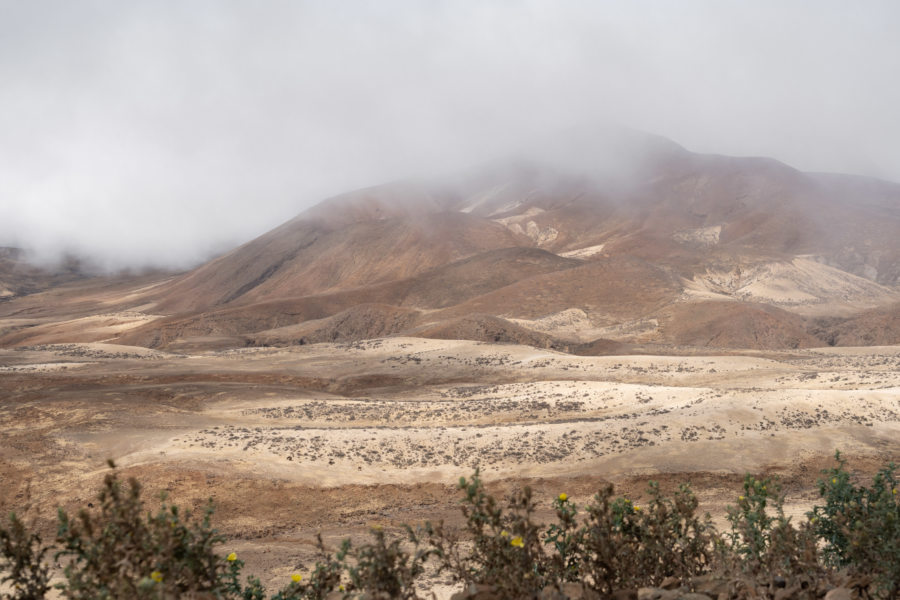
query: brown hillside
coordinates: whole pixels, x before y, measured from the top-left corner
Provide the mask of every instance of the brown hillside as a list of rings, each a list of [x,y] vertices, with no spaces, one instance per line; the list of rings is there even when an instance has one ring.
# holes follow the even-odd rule
[[[295,220],[188,274],[169,289],[160,309],[170,313],[239,302],[243,304],[343,290],[405,278],[483,251],[519,245],[521,240],[501,225],[459,213],[421,215],[411,219],[396,218],[352,223],[336,229],[315,221]]]
[[[181,338],[203,336],[239,336],[297,325],[307,321],[317,321],[309,326],[289,331],[283,331],[270,338],[263,336],[255,339],[288,340],[297,340],[304,336],[321,341],[325,339],[348,339],[344,333],[326,333],[330,325],[317,322],[345,311],[350,311],[358,305],[375,303],[429,309],[455,305],[466,300],[533,276],[579,266],[582,262],[563,258],[536,248],[506,248],[487,252],[428,271],[414,277],[347,291],[247,304],[236,303],[196,314],[171,316],[130,332],[118,339],[119,343],[142,345],[155,348],[164,347]]]
[[[560,158],[548,164],[536,159],[500,162],[446,179],[377,186],[328,200],[273,231],[192,272],[170,288],[159,309],[167,312],[194,310],[235,302],[244,303],[317,294],[403,279],[488,250],[524,246],[538,247],[558,253],[604,244],[604,254],[634,256],[675,267],[703,262],[709,253],[723,252],[787,259],[797,255],[814,255],[827,263],[890,286],[898,283],[900,248],[900,186],[868,180],[802,173],[770,159],[697,155],[649,136],[634,135],[629,146],[631,164],[615,174],[602,163],[610,160],[609,144],[597,139],[593,153],[584,139],[569,169]]]
[[[819,321],[814,329],[821,337],[825,338],[830,345],[843,346],[850,346],[891,345],[900,344],[900,302],[891,305],[862,312],[850,318]]]
[[[765,350],[813,347],[824,345],[823,341],[808,333],[805,319],[780,309],[762,304],[718,301],[678,304],[666,310],[661,321],[661,335],[666,342],[677,345],[722,348],[745,348]]]
[[[542,348],[550,348],[564,351],[568,349],[567,345],[559,342],[548,335],[526,329],[502,319],[491,315],[474,314],[454,319],[450,319],[431,325],[425,325],[415,330],[414,335],[420,337],[439,339],[469,340],[496,343],[511,343]]]
[[[496,290],[534,277],[568,270],[582,265],[581,261],[564,258],[552,253],[535,248],[521,248],[515,247],[486,252],[433,270],[397,284],[399,304],[422,308],[442,308],[453,306]]]
[[[114,332],[110,327],[91,335],[161,348],[189,339],[220,338],[234,344],[263,332],[293,326],[286,339],[345,339],[378,333],[407,333],[416,329],[415,311],[426,311],[433,328],[477,314],[520,321],[506,324],[577,344],[604,337],[630,343],[685,343],[726,347],[798,347],[842,339],[891,340],[891,314],[876,309],[897,300],[900,283],[900,185],[857,177],[803,173],[774,160],[693,154],[664,138],[623,130],[578,130],[529,156],[494,162],[453,176],[375,186],[329,199],[266,234],[139,297],[145,321]],[[823,327],[843,327],[828,337],[800,317],[825,319]],[[67,330],[77,337],[77,326],[67,326],[40,339],[64,339]],[[832,321],[873,309],[858,321]],[[45,325],[18,320],[9,327]],[[856,336],[852,322],[871,332]],[[30,337],[19,332],[15,339],[22,343]]]
[[[327,318],[307,321],[303,323],[269,330],[250,336],[250,340],[253,345],[285,345],[327,342],[343,342],[385,337],[407,332],[414,327],[419,318],[419,311],[381,304],[361,304]]]
[[[0,302],[9,300],[15,297],[27,295],[72,281],[82,279],[87,276],[81,271],[81,266],[77,260],[71,258],[54,268],[38,266],[29,262],[24,252],[20,248],[0,247]]]
[[[116,339],[119,344],[144,346],[152,348],[164,348],[179,339],[202,336],[238,336],[297,324],[310,320],[321,319],[363,303],[372,297],[364,292],[348,292],[256,303],[248,306],[228,306],[202,313],[180,314],[160,319],[149,325],[132,330]]]
[[[578,267],[536,277],[513,284],[445,310],[440,314],[445,318],[475,313],[491,314],[528,319],[533,319],[574,307],[581,308],[597,318],[614,320],[635,318],[656,310],[677,298],[682,289],[678,279],[667,270],[644,261],[626,257],[615,257],[589,261]]]

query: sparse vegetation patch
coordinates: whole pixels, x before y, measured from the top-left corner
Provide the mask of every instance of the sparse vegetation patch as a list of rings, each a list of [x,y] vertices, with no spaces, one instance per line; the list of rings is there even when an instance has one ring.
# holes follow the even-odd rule
[[[243,562],[211,525],[211,505],[198,517],[164,501],[155,514],[146,509],[137,480],[121,481],[114,470],[106,478],[97,502],[71,516],[60,509],[56,539],[46,542],[14,513],[0,527],[0,599],[41,600],[53,589],[69,599],[122,598],[203,598],[261,600],[285,600],[305,598],[419,598],[427,569],[447,574],[462,588],[453,598],[708,598],[900,598],[900,487],[893,463],[882,468],[868,487],[856,482],[838,453],[835,466],[824,472],[819,484],[821,500],[798,524],[785,514],[783,493],[778,479],[747,476],[734,504],[728,508],[728,531],[718,531],[708,515],[699,515],[697,498],[686,484],[668,496],[652,481],[642,502],[618,495],[610,484],[581,505],[563,491],[552,501],[557,520],[547,524],[536,522],[533,492],[526,486],[500,501],[487,492],[478,472],[459,481],[464,525],[454,528],[428,521],[416,527],[405,525],[405,538],[392,537],[380,527],[372,528],[369,542],[354,544],[346,539],[335,552],[318,539],[319,558],[311,571],[292,574],[287,585],[269,595],[256,577],[242,575]],[[51,586],[51,562],[62,565],[59,582]]]

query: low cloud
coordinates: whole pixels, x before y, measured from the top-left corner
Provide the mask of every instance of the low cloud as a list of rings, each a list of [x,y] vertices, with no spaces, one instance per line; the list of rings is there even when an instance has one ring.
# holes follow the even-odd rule
[[[74,251],[109,269],[146,266],[186,267],[260,234],[327,196],[397,178],[450,171],[518,150],[526,140],[597,122],[615,123],[666,136],[693,151],[772,156],[802,169],[850,172],[900,180],[900,46],[900,5],[894,2],[722,2],[453,1],[313,2],[68,2],[62,0],[0,3],[0,245],[26,246],[45,258]]]

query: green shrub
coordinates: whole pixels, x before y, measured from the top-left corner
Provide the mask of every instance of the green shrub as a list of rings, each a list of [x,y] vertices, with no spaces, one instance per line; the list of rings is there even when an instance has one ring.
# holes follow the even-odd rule
[[[601,490],[587,508],[588,517],[579,536],[584,542],[583,569],[598,591],[609,593],[617,589],[660,585],[666,578],[675,577],[686,583],[694,576],[707,572],[712,564],[717,537],[708,515],[701,519],[697,514],[698,501],[688,486],[681,486],[672,498],[664,498],[657,483],[651,481],[648,488],[649,501],[641,507],[625,497],[613,499],[614,491],[611,485]]]
[[[584,549],[581,569],[590,579],[599,591],[610,593],[617,588],[629,586],[640,578],[640,573],[631,560],[635,552],[639,550],[638,516],[633,504],[625,498],[614,499],[614,489],[612,485],[608,485],[596,494],[591,503],[586,507],[587,521],[584,530]]]
[[[585,529],[579,526],[577,519],[577,505],[569,499],[567,493],[561,493],[554,501],[558,523],[550,523],[543,541],[552,547],[553,552],[550,556],[548,578],[553,581],[562,582],[576,582],[582,580],[582,557],[584,553],[585,541]]]
[[[728,506],[727,517],[732,529],[727,536],[728,552],[724,553],[720,571],[734,578],[736,596],[741,598],[740,590],[751,596],[776,584],[793,591],[793,596],[815,598],[817,591],[830,580],[820,561],[820,553],[814,531],[808,522],[796,528],[784,512],[784,496],[780,482],[777,478],[758,479],[749,475],[744,479],[743,492],[738,498],[737,506]]]
[[[337,558],[327,550],[320,534],[316,535],[319,558],[314,569],[308,580],[304,582],[302,576],[296,574],[292,576],[293,581],[287,586],[274,595],[271,600],[323,600],[330,593],[335,590],[344,591],[344,586],[340,584],[342,574],[345,569],[345,563]]]
[[[0,527],[0,575],[0,583],[8,583],[13,589],[12,594],[1,596],[13,600],[38,600],[44,598],[49,588],[49,570],[45,558],[50,548],[44,545],[40,536],[36,533],[31,532],[14,512],[9,517],[9,527]]]
[[[465,493],[460,505],[465,521],[465,552],[459,550],[463,547],[458,532],[447,532],[441,524],[435,526],[427,522],[425,529],[435,554],[440,559],[440,570],[450,572],[456,581],[491,586],[503,597],[527,597],[542,589],[546,583],[547,560],[540,527],[532,519],[535,508],[530,488],[526,487],[509,498],[505,508],[500,506],[492,496],[486,493],[478,471],[470,479],[460,478],[459,489]]]
[[[97,509],[82,509],[75,518],[59,509],[56,559],[63,558],[65,581],[60,586],[63,597],[73,599],[136,598],[176,598],[209,591],[219,598],[262,598],[262,589],[257,581],[249,580],[246,589],[238,580],[243,563],[232,553],[224,559],[215,552],[215,547],[225,541],[211,526],[212,505],[208,506],[201,518],[195,519],[189,511],[182,512],[177,506],[164,504],[155,514],[146,512],[139,483],[133,477],[124,485],[113,471],[105,477]]]
[[[820,494],[825,501],[824,506],[817,506],[807,515],[818,538],[824,541],[824,560],[829,566],[843,567],[858,575],[871,576],[875,589],[889,597],[900,595],[900,497],[898,493],[900,486],[895,475],[895,465],[891,463],[876,474],[870,488],[854,485],[842,457],[837,453],[835,457],[837,465],[824,473],[825,477],[819,481]]]
[[[165,600],[180,598],[235,600],[321,600],[326,598],[417,599],[416,585],[430,561],[460,584],[478,584],[498,598],[537,598],[547,589],[575,583],[604,595],[627,589],[673,583],[690,588],[696,583],[725,582],[728,598],[818,598],[837,583],[852,584],[860,598],[897,598],[900,594],[900,499],[893,464],[878,472],[870,488],[854,484],[839,453],[836,466],[825,472],[819,488],[823,499],[797,527],[784,513],[784,496],[778,479],[746,477],[736,505],[728,508],[729,531],[721,535],[706,516],[699,517],[697,497],[684,485],[668,497],[651,481],[644,503],[616,496],[611,484],[601,489],[579,514],[579,507],[564,493],[553,500],[557,520],[547,525],[536,523],[532,491],[526,487],[500,502],[487,492],[478,472],[459,483],[464,524],[459,530],[428,522],[419,532],[405,525],[406,538],[391,538],[381,529],[372,529],[370,542],[353,544],[346,539],[336,553],[330,552],[318,536],[318,562],[306,581],[296,573],[289,584],[269,597],[257,578],[242,578],[243,563],[233,552],[223,557],[217,550],[225,540],[211,526],[211,505],[198,517],[165,502],[154,514],[146,510],[137,480],[120,481],[115,471],[106,476],[96,508],[80,510],[74,518],[59,510],[56,544],[49,547],[14,514],[0,528],[0,575],[10,591],[0,594],[1,600],[42,600],[50,590],[47,559],[51,552],[64,566],[59,590],[65,599],[127,598]]]
[[[415,588],[415,581],[424,571],[424,564],[435,551],[422,549],[419,540],[411,528],[407,526],[408,539],[415,551],[411,554],[403,549],[399,539],[388,541],[382,527],[371,528],[373,542],[354,547],[349,540],[345,540],[337,556],[344,566],[349,580],[346,589],[348,593],[359,592],[374,600],[383,600],[398,599],[409,600],[418,598]]]

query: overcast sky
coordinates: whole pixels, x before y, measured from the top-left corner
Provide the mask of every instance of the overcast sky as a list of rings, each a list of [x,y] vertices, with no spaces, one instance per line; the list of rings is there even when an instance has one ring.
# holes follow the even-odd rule
[[[667,136],[693,151],[772,156],[804,170],[829,170],[900,179],[900,1],[728,1],[472,0],[174,1],[0,0],[0,245],[25,246],[46,256],[63,251],[87,254],[108,267],[159,265],[185,267],[266,231],[328,195],[407,176],[453,170],[514,150],[522,141],[584,123],[611,122]]]

